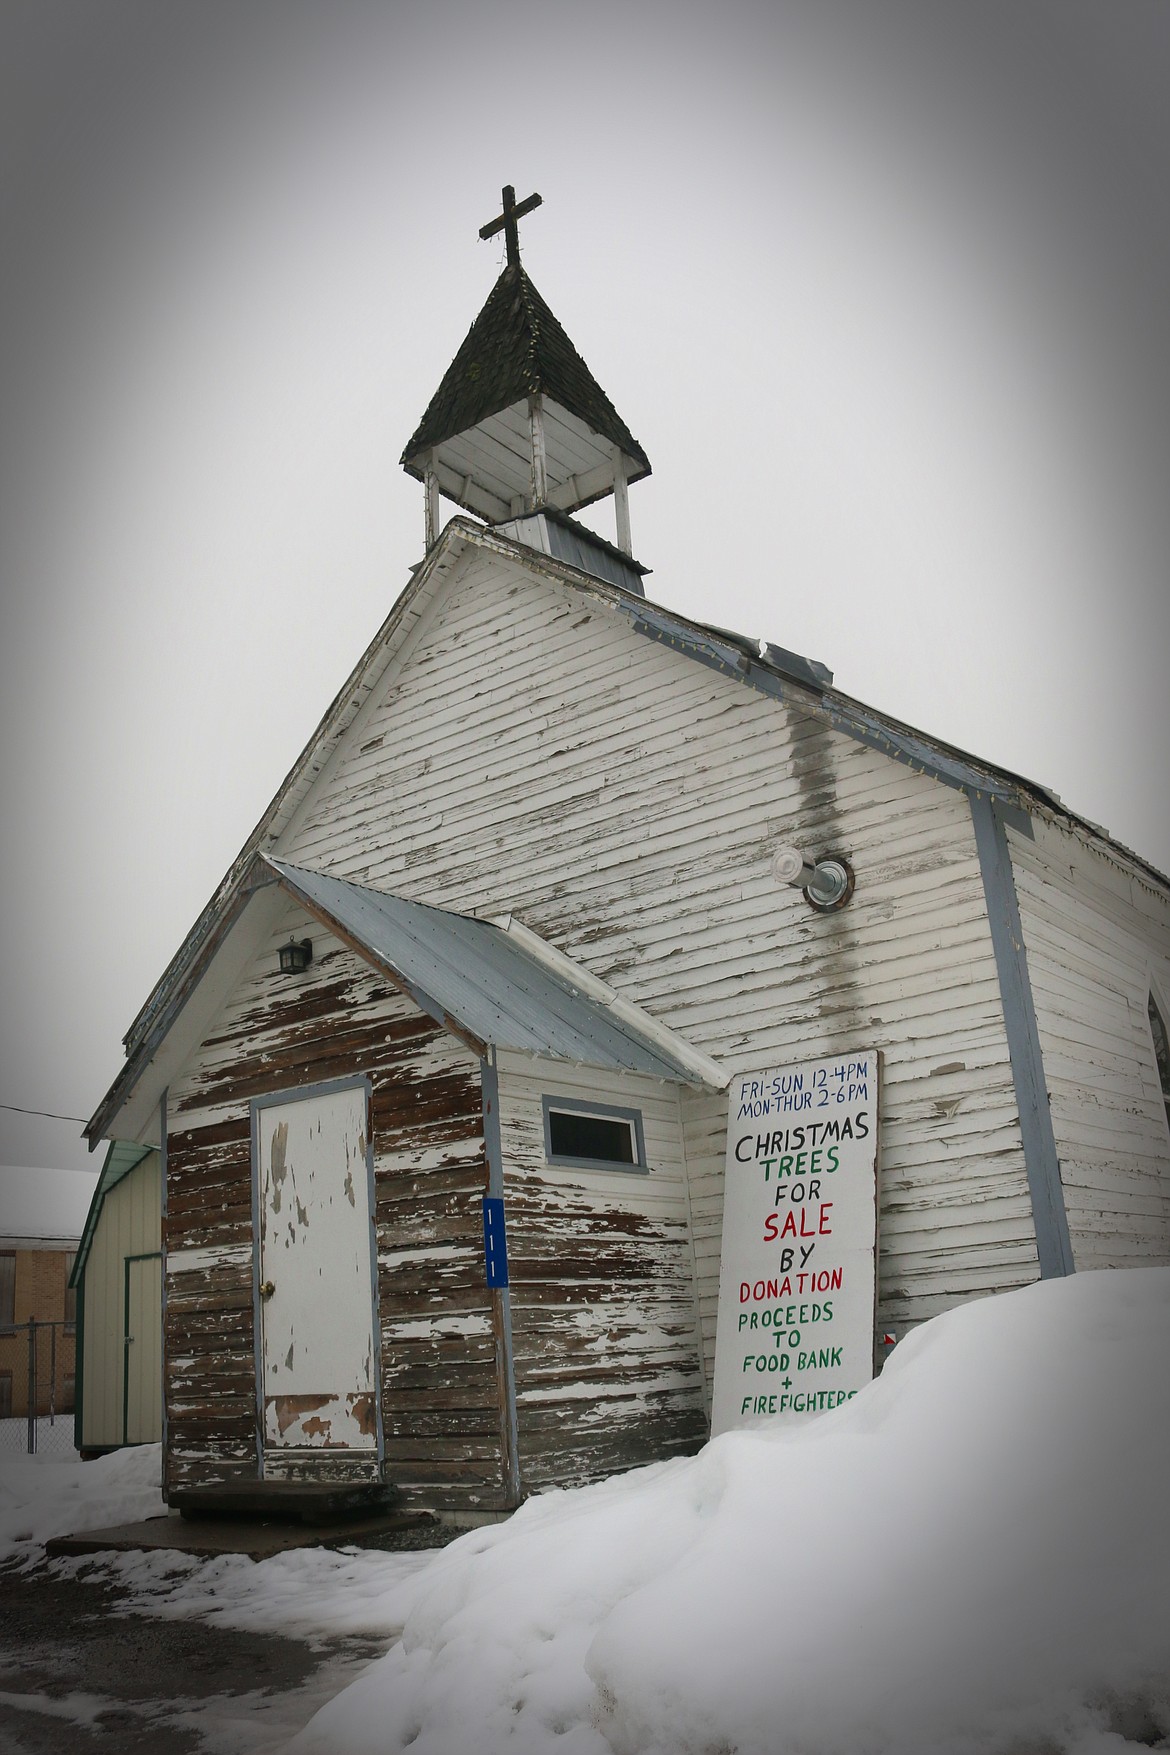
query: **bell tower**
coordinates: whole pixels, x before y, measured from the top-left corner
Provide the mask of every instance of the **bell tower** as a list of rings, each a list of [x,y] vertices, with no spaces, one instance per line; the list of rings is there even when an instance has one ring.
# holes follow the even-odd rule
[[[618,551],[632,557],[627,485],[650,474],[651,464],[520,263],[518,220],[542,204],[536,193],[517,204],[511,185],[502,190],[502,213],[479,230],[481,239],[506,233],[507,262],[403,452],[401,466],[425,486],[427,550],[438,536],[439,493],[494,526],[545,512],[557,523],[569,523],[569,515],[607,495],[614,494]]]

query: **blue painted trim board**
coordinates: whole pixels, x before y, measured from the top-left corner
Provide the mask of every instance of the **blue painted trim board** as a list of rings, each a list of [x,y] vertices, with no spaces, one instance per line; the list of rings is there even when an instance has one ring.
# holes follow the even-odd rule
[[[1041,1278],[1060,1277],[1075,1271],[1023,932],[1003,813],[988,795],[972,791],[969,798],[998,976],[1029,1187]]]
[[[505,1441],[505,1488],[509,1504],[518,1505],[521,1498],[516,1395],[510,1296],[510,1288],[506,1284],[490,1291],[498,1318],[498,1338],[502,1356],[501,1363],[506,1406],[501,1410]],[[498,1076],[494,1054],[481,1060],[481,1086],[484,1140],[488,1171],[488,1198],[500,1201],[501,1226],[504,1213],[504,1188]]]

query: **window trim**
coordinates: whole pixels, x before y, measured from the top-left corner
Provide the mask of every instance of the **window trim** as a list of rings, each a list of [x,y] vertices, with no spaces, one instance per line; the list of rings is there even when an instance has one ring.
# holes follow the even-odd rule
[[[1151,1047],[1153,1058],[1154,1084],[1162,1100],[1168,1131],[1170,1131],[1170,1091],[1163,1079],[1163,1072],[1158,1053],[1158,1046],[1153,1027],[1153,1013],[1157,1014],[1166,1042],[1170,1045],[1170,1018],[1159,986],[1151,974],[1147,977],[1146,1033]]]
[[[642,1114],[639,1109],[554,1095],[545,1093],[541,1096],[546,1161],[553,1166],[601,1170],[610,1173],[649,1175],[646,1153]],[[623,1121],[630,1125],[635,1153],[635,1162],[555,1153],[552,1146],[550,1117],[553,1112],[572,1114],[601,1119]]]

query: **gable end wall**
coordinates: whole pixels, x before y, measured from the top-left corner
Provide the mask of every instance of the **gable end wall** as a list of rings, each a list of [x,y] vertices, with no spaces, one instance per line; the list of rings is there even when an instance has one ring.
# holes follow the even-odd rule
[[[883,1053],[881,1323],[902,1330],[961,1298],[1020,1285],[1038,1276],[1035,1238],[996,969],[970,812],[965,795],[833,729],[815,697],[794,689],[785,702],[761,694],[642,635],[593,592],[571,588],[498,556],[476,552],[417,633],[407,660],[391,671],[278,843],[281,858],[466,913],[509,911],[734,1072],[877,1046]],[[713,1340],[727,1099],[688,1096],[682,1101],[698,1274],[708,1358]],[[849,854],[857,873],[857,894],[843,913],[821,917],[770,875],[771,853],[780,842]]]
[[[438,1508],[489,1510],[504,1504],[496,1334],[483,1269],[480,1201],[486,1184],[479,1060],[300,910],[291,905],[248,966],[223,1012],[169,1095],[166,1220],[167,1275],[165,1383],[168,1431],[167,1492],[258,1477],[252,1229],[251,1099],[360,1073],[371,1080],[386,1479]],[[314,962],[302,976],[277,976],[277,947],[291,935],[313,938]],[[307,1472],[316,1480],[370,1471],[371,1459],[340,1465],[323,1450]]]

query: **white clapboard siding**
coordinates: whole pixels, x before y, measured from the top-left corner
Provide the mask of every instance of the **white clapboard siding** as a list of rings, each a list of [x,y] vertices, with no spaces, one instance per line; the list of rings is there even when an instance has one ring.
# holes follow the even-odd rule
[[[639,634],[604,602],[494,555],[475,553],[363,711],[280,837],[279,854],[295,862],[461,912],[512,910],[529,926],[734,1072],[874,1047],[884,1053],[883,1187],[907,1196],[881,1245],[881,1320],[905,1326],[952,1297],[1016,1286],[1038,1272],[1000,995],[969,808],[962,794],[832,729],[815,697],[796,689],[779,702]],[[708,1360],[712,1350],[727,1099],[686,1093],[682,1102],[698,1291]],[[770,875],[771,852],[782,842],[847,851],[857,870],[857,895],[840,915],[818,916]],[[936,1206],[964,1186],[988,1195],[938,1250]]]
[[[1170,1140],[1146,1011],[1151,984],[1170,991],[1170,905],[1164,891],[1098,843],[1059,824],[1037,818],[1032,841],[1012,831],[1008,834],[1075,1264],[1081,1269],[1170,1261]]]
[[[526,1487],[597,1475],[602,1456],[612,1465],[628,1466],[695,1445],[705,1434],[701,1345],[688,1188],[677,1086],[660,1080],[508,1053],[499,1055],[499,1106],[509,1261],[520,1466]],[[642,1117],[647,1171],[552,1166],[546,1156],[543,1097],[635,1109]]]

